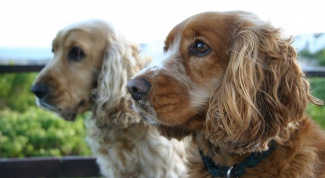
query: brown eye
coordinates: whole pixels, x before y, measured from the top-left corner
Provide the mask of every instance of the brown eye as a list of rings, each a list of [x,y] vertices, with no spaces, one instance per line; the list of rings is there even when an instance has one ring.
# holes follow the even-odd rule
[[[68,54],[69,61],[70,60],[75,61],[79,61],[83,59],[84,57],[85,59],[85,54],[81,48],[75,46],[71,48]]]
[[[164,53],[165,52],[167,52],[167,47],[165,45],[163,48]]]
[[[199,57],[207,55],[211,50],[208,46],[208,45],[204,43],[204,42],[200,40],[196,40],[192,45],[190,48],[190,54],[198,56],[201,56]]]

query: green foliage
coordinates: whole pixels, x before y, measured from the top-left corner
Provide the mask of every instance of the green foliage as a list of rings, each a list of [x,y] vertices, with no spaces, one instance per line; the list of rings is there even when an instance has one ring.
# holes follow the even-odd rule
[[[35,105],[35,99],[34,95],[30,92],[30,88],[37,74],[35,73],[9,73],[7,74],[0,74],[0,109],[7,107],[11,108],[12,110],[16,110],[21,112],[26,110],[31,106]]]
[[[325,106],[317,106],[310,104],[307,107],[307,111],[308,115],[312,117],[312,119],[313,119],[325,129]]]
[[[30,92],[30,88],[38,73],[10,73],[8,74],[0,74],[0,157],[20,157],[43,156],[85,155],[90,155],[91,153],[89,148],[85,142],[86,131],[84,127],[83,120],[79,117],[76,122],[71,122],[65,121],[54,114],[37,107],[35,103],[35,96]]]
[[[324,101],[325,101],[325,79],[324,77],[320,78],[322,77],[316,78],[318,77],[314,77],[312,78],[308,78],[308,80],[310,83],[310,87],[312,95]]]
[[[76,122],[69,122],[65,121],[54,114],[35,106],[33,107],[29,107],[25,112],[21,113],[7,109],[0,110],[0,158],[19,157],[46,156],[82,155],[92,155],[85,141],[86,132],[83,121],[80,117]]]
[[[306,58],[312,59],[316,59],[319,65],[325,66],[325,49],[321,50],[314,54],[310,53],[308,50],[304,50],[300,52],[301,55]]]
[[[309,80],[311,87],[311,91],[312,95],[324,101],[325,101],[325,78],[311,78],[307,79]],[[309,104],[307,107],[307,113],[318,123],[325,129],[325,106],[314,106],[316,105]]]

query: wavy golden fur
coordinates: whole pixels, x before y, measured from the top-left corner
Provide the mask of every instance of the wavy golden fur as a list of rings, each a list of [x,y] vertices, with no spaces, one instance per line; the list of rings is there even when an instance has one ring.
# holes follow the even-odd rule
[[[128,84],[128,89],[134,100],[134,109],[142,115],[150,123],[157,126],[162,134],[169,138],[176,138],[181,139],[188,135],[193,135],[193,146],[189,148],[189,177],[211,177],[199,154],[199,150],[211,159],[215,165],[229,167],[241,164],[249,155],[269,150],[271,140],[275,142],[275,150],[265,159],[255,167],[245,169],[245,173],[241,177],[283,177],[325,177],[325,132],[318,126],[304,113],[308,103],[323,105],[322,101],[312,96],[309,91],[309,84],[296,59],[297,53],[291,44],[292,40],[283,38],[280,29],[275,28],[269,23],[261,20],[253,14],[245,12],[207,12],[192,16],[176,26],[168,35],[165,42],[165,58],[157,60],[134,76]]]
[[[54,57],[39,74],[31,89],[37,97],[37,102],[39,106],[54,112],[67,120],[74,120],[77,114],[90,110],[93,115],[85,121],[88,133],[87,141],[97,159],[102,175],[106,177],[164,177],[180,177],[185,171],[185,156],[183,143],[175,140],[170,141],[159,134],[156,128],[146,125],[131,108],[131,97],[127,94],[126,87],[127,81],[146,64],[149,60],[138,55],[139,51],[137,46],[126,41],[123,36],[107,23],[97,20],[89,20],[68,26],[59,32],[53,42]]]

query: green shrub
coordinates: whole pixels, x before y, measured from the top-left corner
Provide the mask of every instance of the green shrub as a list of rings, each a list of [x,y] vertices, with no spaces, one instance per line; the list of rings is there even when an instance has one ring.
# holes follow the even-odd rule
[[[325,77],[314,77],[312,78],[308,78],[308,80],[310,83],[311,93],[318,98],[324,101],[325,101]]]
[[[36,77],[37,73],[6,73],[4,74],[0,74],[0,109],[7,107],[11,108],[11,110],[16,110],[22,112],[26,110],[31,106],[35,105],[35,98],[33,94],[29,91],[33,82]]]
[[[321,127],[325,129],[325,106],[317,106],[309,104],[307,107],[307,112],[317,123],[321,125]]]
[[[311,85],[311,92],[313,95],[314,96],[324,101],[325,101],[325,79],[324,77],[320,78],[314,77],[316,78],[310,78],[308,79]],[[310,104],[309,104],[307,108],[307,113],[318,123],[325,129],[325,106],[317,106]]]
[[[76,122],[69,122],[65,121],[54,114],[44,110],[36,107],[29,107],[26,111],[21,113],[7,109],[0,110],[0,158],[19,157],[46,156],[84,155],[92,155],[85,141],[86,132],[83,121],[80,117]]]

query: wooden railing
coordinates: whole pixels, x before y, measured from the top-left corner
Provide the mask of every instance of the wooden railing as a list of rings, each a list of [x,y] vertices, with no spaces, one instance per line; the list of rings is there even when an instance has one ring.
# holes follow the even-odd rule
[[[9,73],[26,72],[38,72],[43,68],[44,68],[45,65],[0,65],[0,73]]]
[[[7,65],[0,65],[0,73],[8,73],[25,72],[38,72],[45,66],[43,65],[11,65],[13,66]],[[323,69],[313,70],[306,70],[304,71],[307,77],[325,77],[325,68],[321,68]]]

